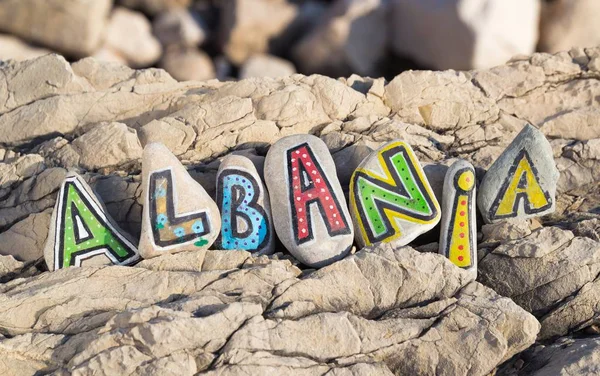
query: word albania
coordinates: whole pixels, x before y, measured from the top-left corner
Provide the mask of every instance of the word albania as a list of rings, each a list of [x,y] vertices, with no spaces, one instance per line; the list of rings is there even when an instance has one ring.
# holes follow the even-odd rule
[[[61,187],[54,209],[50,231],[44,254],[49,269],[53,270],[74,266],[106,264],[130,265],[144,258],[197,249],[244,250],[260,255],[273,253],[278,239],[294,257],[307,266],[319,268],[343,258],[350,253],[353,244],[360,248],[383,242],[405,245],[440,224],[439,252],[460,268],[477,273],[477,208],[486,224],[509,218],[528,218],[554,212],[556,187],[559,174],[554,162],[550,144],[536,128],[527,124],[485,174],[478,186],[475,168],[466,160],[456,160],[446,171],[441,197],[437,197],[411,145],[399,140],[386,143],[366,157],[351,175],[349,186],[341,186],[333,159],[324,142],[312,135],[296,135],[283,138],[270,147],[266,157],[263,174],[249,158],[239,155],[228,155],[222,161],[216,176],[216,185],[207,190],[216,193],[214,199],[189,173],[177,158],[161,143],[146,144],[142,159],[142,190],[143,204],[141,236],[138,243],[118,226],[87,182],[74,172],[68,174]]]

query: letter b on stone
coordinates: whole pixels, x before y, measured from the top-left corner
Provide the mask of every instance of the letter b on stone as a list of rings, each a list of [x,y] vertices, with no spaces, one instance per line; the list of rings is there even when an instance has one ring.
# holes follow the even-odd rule
[[[221,211],[222,224],[220,237],[217,241],[217,247],[228,250],[235,249],[240,249],[259,252],[265,249],[271,237],[269,219],[264,207],[259,202],[262,186],[252,175],[244,171],[233,169],[226,169],[219,175],[217,183],[217,204]]]

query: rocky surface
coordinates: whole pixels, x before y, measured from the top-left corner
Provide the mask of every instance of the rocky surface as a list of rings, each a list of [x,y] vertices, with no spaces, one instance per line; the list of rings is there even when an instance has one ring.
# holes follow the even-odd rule
[[[239,82],[179,82],[159,69],[134,70],[114,63],[102,63],[90,58],[71,64],[57,55],[0,64],[0,281],[0,350],[4,368],[16,374],[32,374],[40,370],[65,372],[150,373],[173,367],[181,374],[203,371],[218,373],[266,372],[308,374],[412,374],[413,366],[432,374],[441,366],[457,374],[485,374],[538,339],[545,342],[596,325],[600,314],[598,243],[600,239],[600,131],[597,119],[600,70],[600,49],[592,48],[518,58],[494,69],[465,72],[406,71],[390,81],[353,76],[337,80],[317,75],[243,80]],[[528,121],[548,137],[560,175],[556,196],[556,211],[548,216],[526,220],[511,220],[478,228],[479,278],[486,288],[441,256],[385,247],[369,252],[362,251],[318,271],[298,269],[279,245],[274,256],[253,258],[247,253],[198,251],[158,257],[141,262],[138,267],[74,268],[48,273],[40,260],[57,194],[68,168],[75,169],[94,188],[119,226],[139,238],[141,224],[142,200],[140,147],[161,140],[185,165],[190,175],[214,196],[220,157],[230,153],[244,154],[254,162],[260,175],[269,146],[286,135],[311,133],[321,138],[332,153],[340,183],[347,190],[351,173],[369,152],[398,137],[411,144],[437,194],[447,167],[460,157],[474,165],[478,180]],[[424,243],[438,241],[436,230],[419,238]],[[418,249],[437,253],[438,245],[430,243]],[[463,339],[485,339],[478,345]],[[322,335],[324,328],[331,329],[331,336]],[[297,342],[280,339],[289,334]],[[525,310],[535,315],[540,325]]]
[[[532,375],[536,376],[547,375],[595,375],[600,373],[600,337],[594,335],[593,337],[579,338],[565,337],[556,342],[546,346],[542,345],[535,346],[520,355],[505,366],[498,373],[498,375],[512,376],[521,375]]]
[[[510,297],[518,304],[538,317],[542,325],[540,337],[542,339],[563,335],[590,325],[596,320],[600,314],[598,303],[600,276],[600,243],[587,237],[575,236],[571,231],[552,226],[540,228],[521,238],[504,242],[483,257],[479,264],[480,282],[491,287],[501,295]]]
[[[358,254],[305,277],[288,261],[252,257],[246,252],[197,251],[144,261],[136,267],[71,268],[5,284],[0,295],[0,325],[7,338],[0,341],[4,368],[15,374],[32,374],[37,371],[65,373],[114,373],[145,374],[174,369],[185,375],[205,371],[210,374],[271,373],[302,374],[346,373],[362,375],[411,373],[418,369],[423,374],[436,374],[436,368],[442,365],[455,374],[485,375],[499,363],[526,348],[534,341],[539,325],[536,320],[509,300],[480,285],[441,256],[419,253],[409,248],[396,249],[386,246]],[[459,337],[471,338],[459,348],[452,345]],[[63,288],[65,279],[71,281],[70,288]],[[389,270],[391,275],[381,274],[382,268]]]

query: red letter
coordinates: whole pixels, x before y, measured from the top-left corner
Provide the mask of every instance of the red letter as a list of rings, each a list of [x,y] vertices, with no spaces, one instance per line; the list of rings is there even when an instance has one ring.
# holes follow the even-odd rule
[[[309,212],[311,204],[316,203],[330,236],[349,234],[350,230],[346,219],[338,201],[333,192],[331,185],[309,146],[305,143],[287,151],[288,163],[288,176],[292,179],[289,183],[291,206],[295,211],[292,215],[296,244],[301,244],[314,238],[312,231],[311,217]]]

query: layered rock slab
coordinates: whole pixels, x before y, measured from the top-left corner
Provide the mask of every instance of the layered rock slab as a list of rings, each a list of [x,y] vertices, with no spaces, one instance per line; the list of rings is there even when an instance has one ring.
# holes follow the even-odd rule
[[[144,261],[134,268],[118,267],[70,268],[28,279],[16,280],[2,286],[0,296],[0,329],[13,338],[0,340],[0,348],[9,372],[31,374],[38,370],[90,373],[105,370],[138,374],[175,368],[184,375],[204,371],[216,374],[237,374],[245,372],[284,372],[288,374],[313,374],[317,372],[388,375],[416,371],[432,374],[442,364],[457,374],[485,375],[501,362],[532,343],[539,328],[536,320],[509,300],[474,282],[468,273],[455,267],[440,255],[419,253],[407,247],[395,249],[388,245],[362,252],[304,277],[287,261],[251,256],[246,252],[199,251],[169,255]],[[287,308],[291,299],[304,307],[302,311]],[[28,363],[19,357],[26,348]],[[381,274],[382,266],[392,273],[386,276]],[[315,281],[321,281],[322,289],[315,289]],[[349,300],[340,299],[340,290]],[[428,277],[433,283],[422,283]]]
[[[573,232],[556,227],[543,227],[524,237],[505,242],[483,256],[479,264],[480,279],[482,283],[492,288],[501,295],[509,297],[525,309],[535,314],[540,320],[542,327],[540,334],[542,340],[585,328],[597,321],[600,313],[597,288],[600,281],[600,243],[587,237],[574,236]]]
[[[596,336],[582,338],[564,337],[548,345],[536,345],[519,355],[516,359],[509,362],[499,370],[498,375],[506,376],[529,375],[537,376],[548,375],[593,375],[600,374],[600,337]]]

